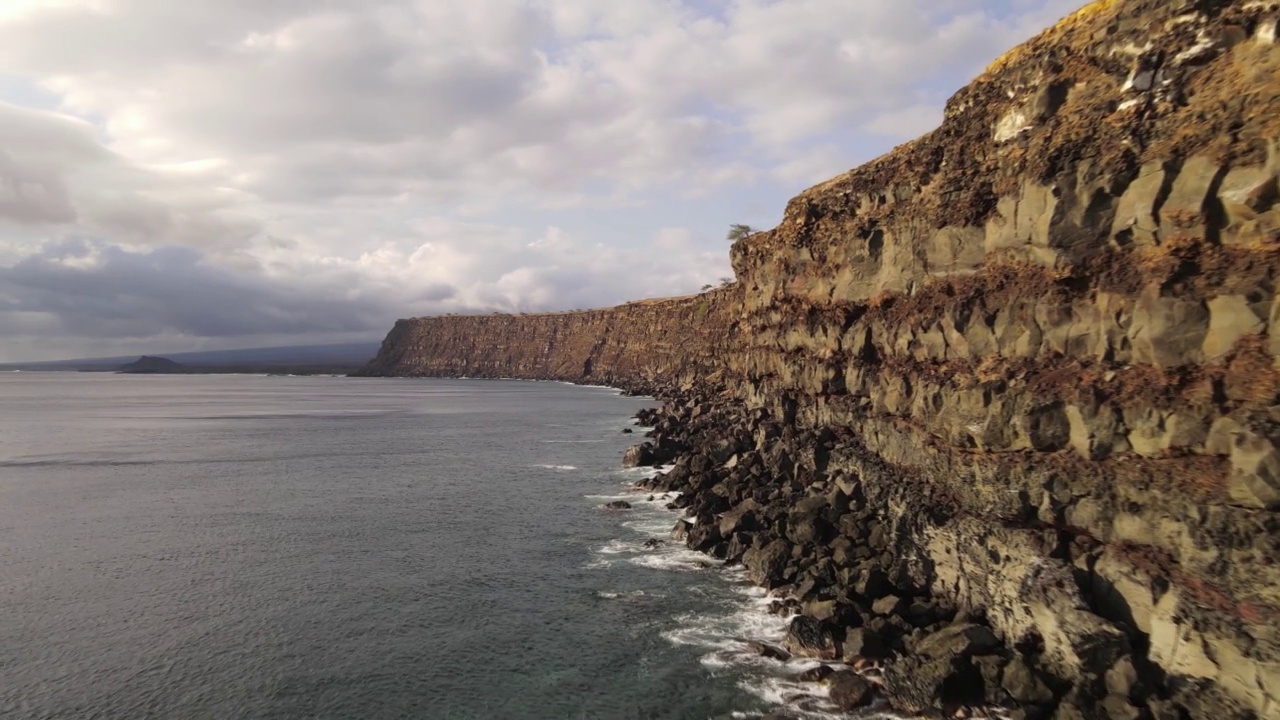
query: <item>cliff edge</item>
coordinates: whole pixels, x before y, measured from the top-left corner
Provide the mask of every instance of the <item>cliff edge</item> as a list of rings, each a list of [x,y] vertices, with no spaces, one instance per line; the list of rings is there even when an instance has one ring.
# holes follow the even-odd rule
[[[619,385],[672,398],[657,434],[678,455],[676,470],[655,486],[684,491],[698,526],[719,528],[691,541],[749,568],[761,583],[791,588],[836,658],[864,640],[878,598],[928,597],[950,608],[950,620],[874,630],[900,661],[887,671],[890,697],[901,708],[948,709],[944,681],[929,687],[923,677],[962,678],[987,702],[1018,706],[1029,717],[1280,718],[1280,210],[1280,3],[1255,0],[1105,0],[1093,3],[1003,57],[948,102],[942,127],[860,168],[809,189],[789,203],[781,225],[733,245],[734,286],[704,295],[559,315],[426,318],[397,322],[368,374],[549,378]],[[961,616],[993,632],[1004,646],[997,663],[971,647],[939,674],[929,651]],[[883,577],[891,591],[868,587],[870,577]]]

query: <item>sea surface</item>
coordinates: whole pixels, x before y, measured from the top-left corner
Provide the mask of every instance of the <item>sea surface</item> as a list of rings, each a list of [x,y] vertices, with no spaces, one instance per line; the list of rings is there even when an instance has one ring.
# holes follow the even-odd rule
[[[743,655],[742,637],[780,638],[783,620],[763,612],[767,599],[736,575],[673,543],[645,548],[644,540],[664,538],[676,515],[626,488],[642,476],[619,468],[620,455],[643,433],[621,434],[636,409],[654,404],[606,389],[533,382],[241,376],[141,376],[64,373],[0,373],[0,718],[750,718],[798,692],[785,674]],[[606,511],[601,505],[621,497],[636,504],[632,511]]]

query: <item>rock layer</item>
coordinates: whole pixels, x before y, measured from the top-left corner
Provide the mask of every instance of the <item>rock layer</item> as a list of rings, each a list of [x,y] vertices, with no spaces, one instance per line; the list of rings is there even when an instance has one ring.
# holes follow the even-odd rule
[[[985,622],[1007,646],[1037,647],[1026,662],[1049,680],[1044,690],[1026,676],[1009,680],[1021,695],[1052,695],[1058,716],[1280,718],[1280,298],[1275,281],[1280,270],[1280,3],[1252,0],[1108,0],[1093,3],[1007,55],[949,101],[941,128],[869,164],[808,190],[790,202],[779,227],[738,241],[731,250],[737,283],[705,295],[555,315],[424,318],[396,323],[369,374],[547,378],[607,384],[685,398],[685,418],[722,413],[739,425],[725,435],[729,455],[669,439],[667,451],[687,453],[700,471],[753,461],[751,477],[783,487],[855,483],[881,534],[879,563],[899,586],[945,600],[961,612],[983,609]],[[748,538],[751,571],[766,581],[792,547],[827,557],[833,533],[814,540]],[[730,504],[706,518],[720,525],[755,511]]]

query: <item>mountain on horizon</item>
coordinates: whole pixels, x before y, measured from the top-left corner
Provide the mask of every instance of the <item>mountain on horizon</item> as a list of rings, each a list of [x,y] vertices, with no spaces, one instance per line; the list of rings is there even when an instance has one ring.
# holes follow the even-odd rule
[[[117,372],[125,374],[170,374],[183,373],[187,371],[186,366],[164,357],[142,356],[137,360],[120,367]]]
[[[364,342],[312,345],[284,346],[172,353],[147,353],[145,357],[158,357],[188,366],[196,365],[207,368],[242,366],[291,365],[360,367],[376,356],[381,342],[369,341]],[[138,354],[124,356],[98,357],[19,363],[9,363],[4,366],[36,369],[91,369],[112,370],[138,360]]]

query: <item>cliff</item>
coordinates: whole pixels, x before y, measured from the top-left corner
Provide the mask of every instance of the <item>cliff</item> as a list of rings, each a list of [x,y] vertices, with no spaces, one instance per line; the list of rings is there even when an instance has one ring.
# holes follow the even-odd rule
[[[1035,717],[1280,718],[1280,340],[1280,47],[1276,40],[1280,3],[1253,0],[1106,0],[1091,4],[1005,56],[948,102],[943,126],[875,161],[808,190],[790,202],[780,226],[740,241],[731,249],[737,284],[708,295],[579,313],[522,317],[426,318],[396,323],[370,373],[534,377],[606,383],[682,396],[657,434],[679,458],[676,475],[658,486],[687,491],[700,527],[743,515],[745,505],[825,499],[818,530],[795,536],[796,516],[758,510],[754,527],[693,541],[750,567],[764,584],[791,586],[802,600],[832,601],[858,616],[810,612],[846,647],[869,619],[868,562],[887,573],[898,595],[925,595],[982,618],[1008,648],[998,671],[965,656],[988,701],[1016,704]],[[889,675],[892,698],[902,706],[937,707],[946,687],[921,688],[930,660],[911,628],[881,630],[905,658]],[[1013,692],[1007,680],[1014,666],[1043,679],[1044,692]],[[873,560],[836,553],[843,539],[873,547]],[[786,542],[803,561],[773,563],[775,542]],[[701,426],[705,440],[675,431],[677,423]]]
[[[614,308],[547,314],[431,317],[397,321],[375,358],[361,374],[370,375],[545,379],[611,385],[654,394],[668,388],[710,387],[722,378],[721,361],[725,353],[741,344],[731,331],[742,304],[740,291],[730,286],[695,296],[633,302]]]

